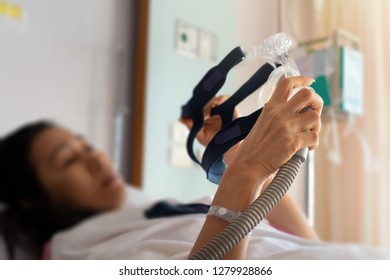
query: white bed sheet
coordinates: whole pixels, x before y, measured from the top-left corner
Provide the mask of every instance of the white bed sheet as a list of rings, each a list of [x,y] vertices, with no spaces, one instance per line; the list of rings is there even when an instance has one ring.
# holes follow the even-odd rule
[[[70,229],[57,234],[53,238],[51,242],[51,259],[185,259],[191,249],[205,219],[205,214],[196,214],[147,220],[143,215],[144,210],[152,204],[154,200],[133,189],[129,189],[129,204],[123,209],[100,215],[86,221]],[[358,245],[333,244],[322,242],[309,241],[277,230],[264,221],[253,231],[247,256],[248,259],[328,259],[332,260],[341,259],[390,259],[390,252],[384,250]],[[202,202],[208,203],[211,199],[206,197]]]

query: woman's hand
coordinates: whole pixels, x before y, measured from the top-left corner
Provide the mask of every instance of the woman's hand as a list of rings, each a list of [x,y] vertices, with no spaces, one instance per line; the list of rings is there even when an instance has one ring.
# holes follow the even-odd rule
[[[320,118],[322,110],[323,104],[321,97],[309,89],[305,88],[302,89],[288,101],[289,95],[294,88],[309,86],[313,80],[305,77],[291,77],[282,80],[279,84],[272,97],[263,110],[260,116],[251,131],[241,145],[233,162],[235,171],[245,170],[247,175],[248,172],[259,180],[263,180],[274,173],[300,149],[306,147],[313,149],[318,146],[319,133],[321,126],[321,122]],[[312,109],[305,112],[300,113],[306,106]]]
[[[205,106],[204,111],[204,124],[202,128],[197,135],[197,139],[202,145],[207,146],[217,132],[221,129],[222,121],[219,115],[215,115],[211,116],[211,110],[221,104],[225,102],[229,97],[225,95],[223,96],[219,96],[215,97]],[[188,129],[191,129],[193,125],[192,118],[181,118],[181,122],[186,125]],[[240,116],[240,114],[237,108],[235,108],[234,115],[234,119]]]
[[[301,77],[292,77],[281,81],[271,99],[265,107],[251,131],[241,144],[232,163],[227,168],[211,204],[221,206],[236,211],[241,211],[249,206],[259,195],[267,178],[292,157],[299,149],[304,147],[315,148],[318,144],[318,135],[321,126],[320,119],[323,103],[321,98],[309,89],[302,89],[287,102],[291,90],[300,86],[307,87],[312,83],[312,79]],[[227,225],[225,221],[213,216],[207,216],[206,220],[190,254],[191,255],[198,251]],[[227,254],[224,258],[237,259],[245,259],[248,246],[248,238],[244,238],[237,246]],[[312,107],[308,111],[300,113],[305,107]]]

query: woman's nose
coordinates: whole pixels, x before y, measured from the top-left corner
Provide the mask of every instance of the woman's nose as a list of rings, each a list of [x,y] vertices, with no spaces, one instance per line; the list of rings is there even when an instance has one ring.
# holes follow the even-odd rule
[[[87,156],[87,166],[89,171],[93,174],[94,174],[102,170],[103,165],[100,158],[96,152],[93,152]]]

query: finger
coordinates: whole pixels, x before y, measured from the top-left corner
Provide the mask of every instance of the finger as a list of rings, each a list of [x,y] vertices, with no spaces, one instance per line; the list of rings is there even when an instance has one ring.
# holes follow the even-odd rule
[[[219,130],[221,128],[222,120],[220,116],[219,115],[215,115],[210,117],[205,118],[204,123],[204,124],[203,128],[207,128],[209,129],[213,127]]]
[[[205,117],[210,115],[211,110],[215,107],[216,107],[226,101],[229,97],[225,95],[222,95],[215,97],[210,101],[208,102],[204,108],[204,113]]]
[[[298,113],[300,112],[305,108],[309,107],[313,110],[321,114],[323,106],[323,100],[318,94],[314,92],[314,90],[307,88],[303,88],[294,95],[288,102],[289,106],[294,113]]]
[[[315,149],[319,144],[319,134],[311,131],[305,131],[301,133],[300,137],[301,141],[301,143],[300,147],[308,147],[310,151],[311,150]]]
[[[306,87],[310,86],[313,82],[314,80],[311,78],[306,77],[302,76],[298,76],[294,77],[290,77],[282,79],[278,84],[278,85],[273,95],[270,100],[270,102],[285,102],[287,101],[290,94],[293,89],[299,87]]]
[[[297,117],[296,125],[302,130],[305,130],[312,129],[317,126],[321,124],[321,116],[317,111],[311,110],[309,110],[303,113],[300,113]]]
[[[184,124],[190,131],[193,125],[193,120],[190,118],[185,117],[181,117],[180,120],[180,122]]]
[[[214,123],[218,124],[219,122],[220,124],[220,118],[217,116],[210,117],[210,113],[212,109],[213,108],[221,104],[230,97],[226,95],[222,95],[220,96],[214,97],[211,101],[207,103],[204,109],[204,116],[206,120],[207,118],[205,125],[210,125]],[[193,125],[193,121],[192,118],[184,117],[180,117],[180,122],[184,124],[189,129],[191,129]]]
[[[235,107],[233,115],[233,119],[239,118],[241,115],[241,114],[240,110],[236,107]]]

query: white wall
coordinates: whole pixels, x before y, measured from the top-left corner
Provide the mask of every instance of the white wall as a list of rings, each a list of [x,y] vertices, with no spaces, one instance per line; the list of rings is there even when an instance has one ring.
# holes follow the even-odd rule
[[[237,1],[237,14],[238,20],[237,45],[254,45],[262,43],[264,39],[273,34],[278,32],[278,1],[258,0],[248,0],[244,1]],[[262,60],[253,60],[245,63],[245,65],[237,67],[237,87],[241,85],[266,61]],[[252,94],[240,104],[239,109],[244,114],[250,113],[257,109],[257,94]]]
[[[121,46],[129,41],[123,37],[123,23],[117,16],[119,11],[127,6],[127,0],[108,1],[104,0],[70,0],[64,1],[37,0],[33,1],[14,1],[23,8],[23,16],[21,20],[11,19],[0,15],[0,136],[26,122],[43,118],[50,118],[88,136],[96,146],[110,152],[113,103],[113,97],[116,93],[117,73]]]
[[[128,57],[129,47],[129,17],[131,6],[129,0],[71,0],[61,1],[41,0],[27,1],[20,0],[6,2],[19,4],[23,10],[22,20],[18,20],[0,15],[0,137],[24,123],[43,118],[53,120],[87,136],[94,144],[110,153],[112,149],[111,144],[112,139],[113,115],[117,105],[116,97],[123,93],[124,73],[120,77],[118,72],[126,68],[122,65]],[[3,242],[0,237],[0,259],[6,258]]]

